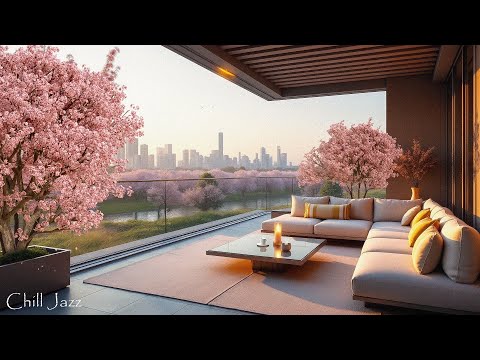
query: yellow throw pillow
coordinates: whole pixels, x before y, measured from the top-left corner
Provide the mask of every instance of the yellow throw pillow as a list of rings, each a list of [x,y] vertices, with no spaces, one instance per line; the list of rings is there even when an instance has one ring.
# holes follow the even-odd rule
[[[415,270],[420,274],[427,274],[433,272],[438,265],[441,259],[443,247],[443,239],[434,225],[430,226],[419,236],[414,245],[412,253],[412,259]]]
[[[410,231],[408,236],[409,244],[410,247],[413,247],[417,239],[429,226],[433,225],[438,229],[439,224],[438,220],[433,220],[430,218],[426,218],[421,220],[413,226],[412,227]]]
[[[421,206],[419,205],[417,205],[407,210],[402,218],[401,223],[402,226],[409,226],[414,218],[421,210]]]
[[[315,204],[305,203],[304,218],[333,219],[339,219],[350,220],[351,204],[335,205]]]
[[[410,224],[411,227],[415,226],[419,221],[425,218],[430,217],[431,210],[429,209],[423,209],[417,213],[413,219]]]

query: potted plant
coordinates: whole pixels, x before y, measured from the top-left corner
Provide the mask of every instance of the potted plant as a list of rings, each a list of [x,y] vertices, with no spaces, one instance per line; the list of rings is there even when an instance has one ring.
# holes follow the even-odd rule
[[[408,181],[411,185],[411,189],[412,193],[411,198],[412,200],[420,198],[420,184],[425,175],[437,164],[434,154],[435,147],[426,148],[422,148],[420,141],[417,139],[413,139],[411,148],[405,150],[401,156],[397,159],[396,168],[397,173]]]
[[[117,184],[114,175],[123,169],[124,161],[116,159],[118,149],[141,134],[142,120],[133,106],[128,112],[122,103],[125,98],[125,88],[115,83],[117,71],[113,64],[118,48],[108,54],[105,67],[99,72],[92,71],[85,67],[79,67],[70,55],[65,61],[57,57],[58,48],[30,45],[12,53],[5,47],[0,47],[0,243],[1,247],[0,266],[0,308],[5,307],[8,296],[14,293],[19,293],[27,298],[37,294],[55,291],[69,284],[69,251],[60,249],[30,247],[35,233],[54,230],[69,230],[79,233],[98,226],[103,217],[102,213],[94,208],[111,194],[121,198],[127,190]]]

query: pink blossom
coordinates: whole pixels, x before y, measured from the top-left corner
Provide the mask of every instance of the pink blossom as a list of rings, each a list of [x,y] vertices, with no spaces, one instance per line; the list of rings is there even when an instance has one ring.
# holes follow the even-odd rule
[[[299,168],[298,179],[301,186],[317,184],[325,180],[338,182],[353,198],[355,188],[357,191],[357,197],[360,197],[360,188],[364,189],[364,198],[370,189],[387,187],[389,178],[397,176],[395,172],[395,161],[402,153],[401,147],[396,144],[396,139],[386,133],[374,128],[371,119],[367,122],[346,128],[343,121],[332,125],[328,131],[330,138],[326,141],[321,141],[319,146],[307,153]]]
[[[58,49],[52,47],[28,46],[9,54],[6,47],[0,47],[0,190],[0,232],[3,251],[9,252],[26,247],[35,232],[43,231],[53,223],[58,228],[81,232],[98,226],[104,215],[94,207],[110,195],[123,196],[124,188],[116,184],[116,179],[113,175],[124,164],[116,158],[117,149],[141,134],[143,120],[137,113],[138,107],[131,107],[127,112],[123,103],[126,96],[123,87],[115,83],[116,69],[112,66],[118,49],[109,53],[104,71],[94,72],[85,67],[79,68],[72,58],[62,62],[56,55]],[[15,229],[9,227],[13,217],[23,215],[24,225]]]

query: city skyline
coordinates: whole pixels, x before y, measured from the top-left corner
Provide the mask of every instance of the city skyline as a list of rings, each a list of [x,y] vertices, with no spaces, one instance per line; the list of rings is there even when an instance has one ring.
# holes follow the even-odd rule
[[[219,132],[217,149],[212,149],[209,155],[203,155],[195,149],[183,149],[181,153],[181,160],[173,150],[173,144],[167,144],[155,147],[155,154],[151,153],[148,144],[139,144],[139,138],[135,138],[132,142],[126,144],[117,151],[117,159],[124,159],[128,160],[126,168],[130,170],[137,169],[202,169],[225,168],[229,167],[251,169],[288,169],[297,166],[288,160],[288,154],[285,152],[281,152],[281,145],[276,145],[276,159],[272,155],[268,153],[266,148],[262,146],[259,152],[256,152],[254,157],[238,152],[238,157],[229,155],[224,153],[224,141],[223,132]]]
[[[193,148],[202,154],[208,154],[215,140],[210,136],[219,132],[228,133],[230,138],[225,144],[223,151],[231,155],[243,152],[253,156],[263,146],[276,157],[276,145],[281,144],[288,152],[289,160],[298,165],[304,154],[319,144],[320,140],[327,138],[327,130],[331,124],[344,120],[349,125],[366,121],[372,116],[375,125],[385,131],[386,107],[385,92],[306,98],[287,101],[266,101],[211,72],[161,46],[119,45],[120,52],[115,62],[121,68],[116,82],[127,87],[125,105],[137,104],[145,121],[144,134],[139,144],[146,144],[153,150],[160,144],[173,144],[173,152],[181,159],[183,149]],[[107,52],[116,45],[59,45],[59,57],[63,59],[70,53],[79,65],[86,64],[91,70],[100,71],[104,66]],[[21,46],[8,46],[12,52]]]

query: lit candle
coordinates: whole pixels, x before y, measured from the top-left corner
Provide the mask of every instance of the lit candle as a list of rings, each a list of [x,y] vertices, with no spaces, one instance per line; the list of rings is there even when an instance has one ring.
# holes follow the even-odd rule
[[[274,238],[273,245],[276,246],[281,246],[282,242],[281,237],[282,230],[282,226],[281,223],[275,223],[274,228]]]

